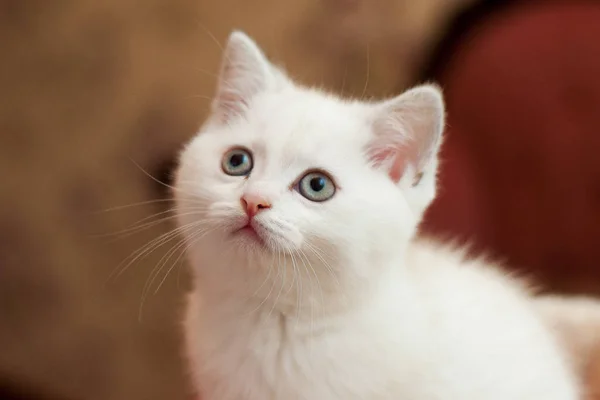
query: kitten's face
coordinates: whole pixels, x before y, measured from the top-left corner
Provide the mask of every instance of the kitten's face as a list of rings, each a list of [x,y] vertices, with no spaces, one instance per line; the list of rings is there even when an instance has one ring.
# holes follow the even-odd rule
[[[299,268],[310,269],[321,285],[364,281],[398,255],[413,233],[424,208],[433,195],[433,171],[421,170],[421,159],[409,164],[410,151],[395,151],[399,142],[418,147],[417,156],[427,152],[427,146],[402,134],[402,139],[385,138],[396,127],[389,114],[394,110],[404,112],[414,98],[399,103],[371,104],[343,101],[321,93],[297,87],[268,63],[248,39],[234,36],[230,40],[212,116],[199,134],[182,153],[175,194],[178,202],[180,225],[196,253],[196,260],[205,260],[195,268],[223,271],[216,263],[223,262],[241,269],[257,267],[266,274],[270,268],[288,269],[291,277]],[[240,72],[228,68],[229,59],[239,55],[246,64]],[[431,174],[413,188],[414,178],[419,172]],[[240,79],[246,79],[252,86],[244,86]],[[235,74],[254,74],[245,78]]]
[[[370,166],[364,151],[371,131],[366,123],[367,107],[340,103],[317,94],[290,89],[287,93],[267,94],[257,98],[250,112],[244,119],[230,125],[209,128],[195,139],[184,152],[178,185],[179,194],[187,199],[191,211],[197,204],[203,211],[184,219],[187,223],[198,219],[215,231],[210,236],[232,249],[242,246],[244,252],[253,250],[280,257],[279,252],[312,254],[312,250],[333,253],[327,255],[341,260],[355,252],[374,253],[388,242],[403,242],[412,231],[416,222],[400,191],[388,177]],[[247,215],[244,199],[256,199],[267,207],[258,210],[252,218]],[[251,222],[256,234],[242,228]],[[238,164],[237,170],[232,165],[232,160]]]

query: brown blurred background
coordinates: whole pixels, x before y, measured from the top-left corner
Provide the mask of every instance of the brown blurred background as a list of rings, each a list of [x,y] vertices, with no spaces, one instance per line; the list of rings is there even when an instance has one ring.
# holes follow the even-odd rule
[[[118,278],[110,273],[127,265],[143,246],[174,227],[170,219],[147,227],[141,224],[169,216],[168,190],[150,177],[168,182],[179,147],[195,132],[205,114],[214,86],[222,44],[232,28],[244,29],[296,79],[350,96],[388,96],[423,80],[439,80],[448,99],[449,124],[439,198],[428,216],[424,231],[471,242],[476,250],[485,249],[523,273],[535,275],[548,289],[569,293],[600,293],[600,53],[600,5],[597,1],[371,0],[103,0],[0,0],[0,391],[0,397],[76,399],[183,399],[190,395],[181,357],[179,324],[187,278],[179,251],[168,253],[178,242],[178,237],[133,262]],[[132,225],[148,229],[121,232]]]

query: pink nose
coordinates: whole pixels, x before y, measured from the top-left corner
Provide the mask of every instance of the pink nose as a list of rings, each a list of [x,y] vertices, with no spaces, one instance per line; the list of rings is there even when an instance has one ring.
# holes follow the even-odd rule
[[[262,197],[255,195],[249,194],[245,194],[241,199],[241,204],[247,215],[252,219],[256,214],[262,210],[266,209],[271,208],[271,204],[267,200]]]

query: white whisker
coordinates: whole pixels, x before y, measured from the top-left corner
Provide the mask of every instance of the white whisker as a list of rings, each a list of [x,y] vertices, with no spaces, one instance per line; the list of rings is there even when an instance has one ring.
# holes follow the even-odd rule
[[[142,296],[138,317],[141,321],[144,303],[148,296],[152,286],[162,271],[174,254],[185,246],[188,241],[185,237],[177,241],[177,242],[158,262],[151,272],[146,282],[142,291]],[[193,238],[204,233],[208,229],[201,229],[186,236]],[[167,272],[167,273],[154,293],[156,293],[172,269],[172,266]],[[177,259],[175,263],[181,258],[187,248],[187,246]]]
[[[93,237],[97,238],[112,237],[116,237],[116,239],[121,239],[143,231],[167,221],[175,219],[180,215],[193,215],[197,214],[199,215],[206,210],[199,208],[195,210],[190,207],[181,208],[173,207],[173,208],[147,216],[133,223],[126,228],[115,232],[95,235]],[[145,222],[150,219],[169,213],[174,213],[173,215],[157,219],[153,221]],[[194,212],[174,214],[179,210],[192,211]]]
[[[167,202],[173,202],[173,199],[169,198],[163,198],[165,199],[160,199],[148,200],[129,204],[118,206],[116,206],[104,209],[93,211],[93,213],[103,213],[108,212],[117,211],[129,208],[153,204]]]
[[[176,236],[180,233],[194,227],[194,226],[200,222],[194,222],[173,229],[164,233],[142,246],[127,257],[109,274],[106,283],[110,282],[113,278],[115,279],[122,275],[133,263],[146,257]]]
[[[204,236],[212,231],[212,229],[205,229],[198,232],[193,233],[186,239],[184,239],[184,244],[188,243],[187,244],[180,253],[179,255],[162,279],[153,293],[155,294],[159,291],[161,287],[172,270],[191,247],[195,245],[198,241],[204,237]],[[165,263],[169,260],[167,259]],[[153,283],[151,281],[150,285]]]
[[[328,261],[326,261],[322,254],[322,252],[319,248],[307,241],[305,244],[308,250],[310,250],[319,260],[322,263],[326,270],[331,276],[334,280],[337,285],[341,287],[340,283],[333,269],[330,265]]]

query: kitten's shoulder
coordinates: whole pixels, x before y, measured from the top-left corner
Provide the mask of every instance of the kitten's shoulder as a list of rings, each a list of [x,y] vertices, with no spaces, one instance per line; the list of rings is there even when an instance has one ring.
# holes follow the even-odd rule
[[[527,295],[535,291],[535,287],[532,281],[523,276],[518,275],[516,271],[509,270],[484,253],[475,253],[470,245],[461,245],[451,242],[446,242],[427,236],[420,236],[410,243],[407,252],[407,261],[410,269],[421,278],[425,280],[435,279],[436,281],[459,282],[464,282],[472,285],[481,284],[485,287],[492,286],[497,286]]]

